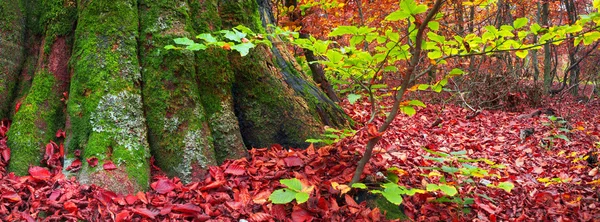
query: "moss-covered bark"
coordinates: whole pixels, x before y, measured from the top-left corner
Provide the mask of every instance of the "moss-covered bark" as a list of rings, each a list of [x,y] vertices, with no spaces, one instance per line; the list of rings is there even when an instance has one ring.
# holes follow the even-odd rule
[[[173,39],[182,36],[190,36],[192,31],[189,6],[183,1],[162,0],[160,1],[140,1],[140,58],[142,67],[144,104],[149,130],[149,139],[152,153],[156,158],[156,164],[169,175],[179,177],[185,182],[201,179],[202,169],[207,169],[207,166],[216,164],[212,137],[209,127],[196,82],[196,71],[193,52],[184,52],[164,50],[163,45],[172,44]]]
[[[45,40],[41,43],[49,50],[40,50],[39,61],[34,69],[36,70],[31,88],[22,101],[17,101],[21,104],[19,110],[13,117],[14,122],[8,134],[8,145],[13,151],[13,157],[8,169],[19,175],[27,174],[28,166],[33,165],[40,165],[44,145],[54,138],[56,130],[64,127],[64,104],[61,100],[63,92],[67,92],[70,75],[68,68],[68,64],[71,52],[72,27],[75,21],[76,5],[64,6],[62,0],[44,1],[42,17],[39,21],[46,27],[52,27],[45,30]],[[28,74],[23,74],[25,78]]]
[[[243,57],[234,54],[230,55],[230,61],[235,73],[234,94],[236,112],[240,123],[242,134],[247,145],[254,147],[264,147],[274,143],[295,147],[305,147],[309,145],[304,141],[308,138],[318,138],[326,124],[336,127],[346,126],[348,123],[339,107],[328,99],[313,83],[307,80],[306,76],[298,71],[292,57],[286,54],[286,49],[276,47],[269,49],[261,46],[252,51],[249,56]],[[225,27],[232,27],[242,24],[254,30],[264,31],[256,0],[244,0],[242,1],[223,1],[220,11]]]
[[[118,192],[124,193],[147,188],[149,181],[149,164],[148,160],[150,156],[145,119],[143,111],[140,86],[141,76],[139,68],[137,43],[138,31],[138,12],[137,1],[131,0],[123,1],[96,0],[92,1],[78,1],[78,19],[72,58],[73,74],[67,108],[68,112],[67,135],[67,150],[83,149],[83,158],[97,157],[100,161],[99,167],[91,168],[85,160],[79,177],[82,182],[98,184]],[[106,171],[101,168],[106,160],[111,160],[119,167],[113,171]]]
[[[17,82],[18,76],[25,58],[24,54],[25,48],[24,44],[25,38],[25,18],[23,8],[23,4],[19,1],[0,1],[0,96],[0,119],[9,117],[9,110],[11,107],[14,96],[15,86]]]
[[[304,139],[318,136],[325,124],[336,126],[345,125],[345,119],[336,115],[339,110],[312,82],[304,80],[307,76],[297,70],[293,58],[285,48],[273,48],[259,47],[247,58],[215,47],[198,53],[164,50],[164,45],[171,44],[173,39],[182,36],[192,37],[199,33],[211,32],[241,24],[264,33],[257,5],[253,0],[230,1],[210,0],[203,1],[131,0],[116,1],[106,0],[22,0],[18,1],[0,1],[0,52],[11,51],[0,55],[0,119],[15,113],[7,142],[12,151],[10,170],[19,174],[26,174],[29,165],[39,165],[44,144],[54,138],[56,130],[65,127],[67,132],[65,168],[76,158],[75,151],[82,150],[81,161],[83,165],[78,174],[80,181],[101,186],[120,193],[129,193],[148,188],[149,174],[149,158],[151,151],[158,165],[167,173],[187,181],[202,178],[208,165],[218,164],[225,160],[247,156],[246,145],[253,147],[265,147],[275,143],[295,147],[305,147]],[[117,170],[104,170],[102,166],[110,160],[117,165]],[[91,167],[85,159],[94,157],[100,159],[97,167]],[[15,104],[20,104],[19,112],[13,112]]]
[[[217,162],[220,163],[227,159],[237,159],[247,156],[247,150],[244,144],[240,129],[238,120],[234,112],[232,85],[234,81],[234,75],[229,63],[226,51],[216,48],[212,48],[205,51],[196,52],[197,78],[200,95],[202,102],[206,109],[208,120],[214,140]],[[208,0],[203,2],[196,1],[191,4],[193,15],[193,22],[196,33],[214,32],[221,29],[221,20],[218,13],[217,0]]]

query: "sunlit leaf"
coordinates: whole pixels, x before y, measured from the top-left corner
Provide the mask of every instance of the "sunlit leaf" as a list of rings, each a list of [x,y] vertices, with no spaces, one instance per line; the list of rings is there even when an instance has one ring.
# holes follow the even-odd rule
[[[444,184],[443,184],[439,186],[439,189],[447,195],[452,196],[456,195],[458,193],[456,188],[453,186],[448,185]]]
[[[292,201],[296,198],[296,193],[298,192],[295,192],[289,189],[277,189],[279,190],[275,190],[269,197],[269,200],[274,204],[284,204],[288,203]]]
[[[295,198],[298,204],[300,204],[306,202],[309,198],[310,195],[307,193],[301,192],[299,192],[295,194]]]
[[[184,45],[190,45],[194,44],[194,41],[186,37],[182,37],[180,38],[176,38],[172,40],[177,44]]]
[[[353,104],[362,97],[361,95],[357,94],[348,94],[348,96],[347,97],[350,104]]]
[[[519,18],[513,21],[513,27],[516,29],[518,29],[525,26],[526,24],[527,26],[528,20],[527,18]]]

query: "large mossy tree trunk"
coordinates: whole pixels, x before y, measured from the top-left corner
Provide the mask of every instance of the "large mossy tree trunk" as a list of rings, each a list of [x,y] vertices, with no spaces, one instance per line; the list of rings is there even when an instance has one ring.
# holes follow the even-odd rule
[[[0,98],[0,117],[13,119],[8,136],[8,144],[12,151],[9,170],[23,176],[31,165],[49,165],[43,155],[45,145],[51,141],[63,142],[55,133],[62,129],[66,130],[64,168],[75,162],[82,161],[82,168],[75,173],[82,182],[96,184],[120,193],[128,193],[148,188],[150,173],[150,157],[154,156],[156,164],[169,176],[177,176],[187,182],[203,178],[209,165],[219,164],[225,160],[245,157],[250,147],[265,147],[276,143],[290,147],[306,147],[305,139],[318,137],[325,125],[339,128],[348,126],[348,119],[340,108],[332,102],[302,73],[285,47],[259,47],[245,57],[216,48],[196,53],[164,50],[164,45],[172,44],[172,39],[183,36],[192,38],[199,33],[212,32],[242,24],[263,33],[270,11],[253,0],[227,1],[156,0],[91,1],[59,0],[1,1],[0,50],[15,52],[0,54],[0,93],[6,96]],[[117,169],[102,167],[113,162]],[[95,166],[93,159],[100,161]]]

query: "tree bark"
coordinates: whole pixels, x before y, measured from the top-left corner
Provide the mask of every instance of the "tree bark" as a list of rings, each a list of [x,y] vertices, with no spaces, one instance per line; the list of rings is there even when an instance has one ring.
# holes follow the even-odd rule
[[[285,47],[280,46],[271,48],[260,46],[245,57],[216,48],[196,53],[185,51],[171,51],[163,49],[164,45],[172,44],[172,39],[184,36],[192,38],[199,33],[212,32],[242,24],[262,33],[269,22],[270,8],[261,7],[253,0],[231,1],[146,0],[134,1],[21,0],[1,2],[0,50],[13,52],[0,54],[0,93],[10,96],[0,98],[0,117],[13,120],[7,141],[12,153],[9,170],[23,176],[31,165],[43,165],[58,171],[62,168],[50,163],[43,153],[45,145],[51,141],[63,142],[57,130],[66,129],[65,148],[64,169],[74,162],[81,161],[81,169],[75,173],[81,182],[99,185],[119,193],[129,193],[148,188],[150,174],[150,155],[154,156],[155,162],[167,175],[180,177],[185,182],[203,179],[208,165],[221,164],[224,160],[246,157],[248,147],[265,147],[276,143],[290,147],[307,147],[306,138],[317,138],[326,124],[337,128],[349,126],[349,120],[340,107],[333,102],[300,70]],[[102,167],[113,162],[117,169]],[[95,158],[99,160],[98,166],[91,164]]]

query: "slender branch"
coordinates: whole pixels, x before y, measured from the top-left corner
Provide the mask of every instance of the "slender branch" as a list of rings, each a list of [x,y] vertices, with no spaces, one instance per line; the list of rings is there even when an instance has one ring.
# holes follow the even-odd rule
[[[398,114],[400,103],[410,83],[412,78],[415,74],[415,70],[420,60],[420,56],[422,49],[422,43],[423,35],[428,23],[432,20],[435,15],[440,10],[441,6],[445,1],[443,0],[436,0],[433,6],[429,11],[426,17],[420,25],[417,32],[415,44],[409,66],[403,80],[401,87],[395,97],[394,104],[384,123],[379,127],[378,131],[380,135],[372,137],[368,140],[365,152],[357,165],[357,168],[350,184],[358,182],[368,161],[370,160],[374,146],[381,140],[381,136]]]

